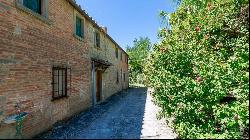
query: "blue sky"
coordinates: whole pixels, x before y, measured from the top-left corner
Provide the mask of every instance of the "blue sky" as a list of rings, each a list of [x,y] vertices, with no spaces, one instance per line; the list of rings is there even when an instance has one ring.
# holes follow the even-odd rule
[[[157,42],[157,32],[160,26],[160,19],[158,15],[160,10],[163,10],[170,13],[175,11],[176,7],[176,3],[172,0],[76,0],[79,5],[92,17],[97,21],[98,25],[105,26],[107,27],[108,33],[121,47],[125,49],[127,45],[132,45],[135,38],[139,38],[140,36],[145,37],[149,37],[152,43]]]

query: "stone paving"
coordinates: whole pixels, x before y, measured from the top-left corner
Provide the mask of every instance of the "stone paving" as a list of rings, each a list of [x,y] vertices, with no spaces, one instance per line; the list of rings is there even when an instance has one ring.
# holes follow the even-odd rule
[[[157,106],[156,108],[151,100],[152,98],[150,94],[146,88],[131,88],[129,89],[114,95],[109,98],[105,101],[77,115],[64,123],[60,123],[56,124],[54,128],[44,134],[35,138],[52,139],[115,139],[140,139],[166,138],[171,139],[176,138],[176,136],[171,129],[166,126],[165,121],[156,119]]]

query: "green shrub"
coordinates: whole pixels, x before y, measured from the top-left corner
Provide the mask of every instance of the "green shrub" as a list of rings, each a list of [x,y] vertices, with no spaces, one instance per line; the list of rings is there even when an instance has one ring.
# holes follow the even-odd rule
[[[215,0],[211,1],[201,0],[183,0],[175,13],[170,14],[170,18],[171,30],[166,29],[162,29],[159,35],[162,41],[153,47],[153,51],[145,67],[145,73],[147,81],[147,85],[154,88],[153,96],[157,105],[161,107],[160,117],[174,117],[173,127],[181,138],[248,138],[249,112],[249,53],[248,49],[249,45],[249,35],[248,14],[249,6],[247,0]],[[167,14],[161,13],[163,19],[167,19]]]
[[[145,78],[144,74],[143,73],[143,66],[146,62],[146,59],[152,47],[150,40],[148,37],[139,37],[138,39],[136,38],[134,39],[133,44],[132,46],[127,46],[126,51],[128,53],[129,57],[129,63],[128,61],[129,67],[129,80],[130,84],[144,84]]]

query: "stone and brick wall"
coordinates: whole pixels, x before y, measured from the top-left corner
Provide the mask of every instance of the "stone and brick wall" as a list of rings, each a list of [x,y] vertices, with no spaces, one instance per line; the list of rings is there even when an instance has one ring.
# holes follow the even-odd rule
[[[89,56],[92,57],[104,60],[106,60],[114,65],[112,65],[103,73],[102,84],[103,87],[102,92],[102,98],[105,99],[114,93],[128,88],[128,68],[127,64],[125,60],[125,56],[127,56],[118,46],[111,41],[105,36],[105,32],[99,32],[100,34],[100,48],[96,47],[94,44],[94,31],[98,29],[94,28],[90,23],[87,24],[89,40],[88,42],[89,44]],[[117,70],[119,73],[119,83],[117,83]],[[118,58],[116,58],[116,53],[115,51],[117,47],[118,49]],[[123,76],[123,73],[125,73],[126,77],[124,82]],[[122,51],[122,55],[123,59],[122,60],[120,59],[121,55],[120,54]],[[121,74],[121,70],[122,68],[122,72]],[[121,76],[122,73],[122,78]]]
[[[126,76],[126,81],[116,85],[116,69],[123,68],[127,72],[127,64],[119,59],[115,59],[115,45],[110,40],[106,38],[108,43],[104,52],[105,47],[101,46],[101,50],[97,50],[92,46],[93,36],[91,30],[92,22],[85,20],[84,40],[80,40],[73,36],[74,32],[74,12],[79,12],[66,0],[48,0],[48,20],[42,20],[38,17],[16,6],[16,0],[0,0],[0,138],[15,138],[15,124],[6,124],[2,121],[9,116],[15,114],[15,107],[16,103],[20,103],[22,112],[28,112],[29,114],[25,119],[23,125],[23,133],[25,137],[29,138],[38,134],[51,128],[54,123],[69,117],[91,106],[92,102],[91,80],[91,61],[90,57],[94,54],[112,62],[114,66],[107,70],[103,76],[104,82],[103,94],[104,99],[111,95],[128,87],[128,79]],[[66,66],[71,68],[71,89],[68,97],[52,101],[52,67],[61,65]],[[100,38],[104,38],[103,32]]]

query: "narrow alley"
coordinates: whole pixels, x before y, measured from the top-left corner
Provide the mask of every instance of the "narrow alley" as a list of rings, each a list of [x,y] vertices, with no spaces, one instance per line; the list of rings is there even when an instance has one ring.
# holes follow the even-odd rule
[[[86,138],[91,139],[96,139],[100,138],[107,139],[130,139],[132,138],[137,139],[141,138],[144,139],[151,138],[165,138],[172,139],[176,137],[176,136],[171,129],[167,127],[163,120],[157,120],[156,117],[157,107],[152,103],[152,99],[149,92],[147,88],[131,88],[129,89],[114,95],[105,101],[75,116],[69,120],[65,122],[61,123],[57,123],[52,130],[37,137],[46,139],[55,138],[60,139],[71,138],[82,139]]]

